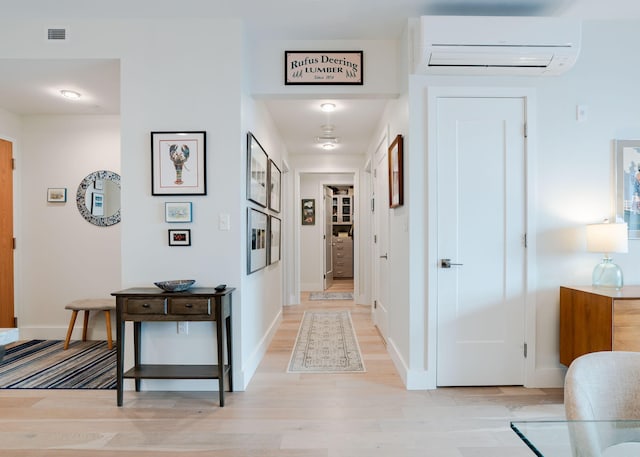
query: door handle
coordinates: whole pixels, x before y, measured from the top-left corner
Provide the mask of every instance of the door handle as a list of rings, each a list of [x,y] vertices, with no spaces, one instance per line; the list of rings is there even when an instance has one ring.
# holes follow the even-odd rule
[[[441,267],[444,268],[450,268],[453,266],[461,266],[464,264],[460,263],[453,263],[452,264],[451,259],[441,259]]]
[[[381,259],[388,259],[388,257],[386,253],[385,254],[380,256]]]

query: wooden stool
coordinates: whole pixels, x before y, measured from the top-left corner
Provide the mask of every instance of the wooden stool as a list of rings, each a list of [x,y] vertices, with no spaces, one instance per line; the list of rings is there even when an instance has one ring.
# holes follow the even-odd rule
[[[84,323],[83,328],[82,341],[86,341],[88,323],[90,311],[103,311],[105,315],[108,348],[112,350],[111,325],[111,310],[115,310],[114,299],[81,299],[72,302],[64,307],[67,309],[72,310],[72,314],[68,329],[64,346],[65,351],[68,347],[69,343],[75,323],[77,317],[78,311],[84,311]]]

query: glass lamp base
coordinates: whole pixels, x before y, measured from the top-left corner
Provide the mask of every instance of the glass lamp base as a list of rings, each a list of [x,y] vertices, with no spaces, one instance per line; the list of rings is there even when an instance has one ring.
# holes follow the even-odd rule
[[[613,263],[611,258],[605,257],[600,264],[596,265],[593,271],[592,278],[592,284],[594,287],[619,289],[623,287],[623,276],[622,271],[619,266]]]

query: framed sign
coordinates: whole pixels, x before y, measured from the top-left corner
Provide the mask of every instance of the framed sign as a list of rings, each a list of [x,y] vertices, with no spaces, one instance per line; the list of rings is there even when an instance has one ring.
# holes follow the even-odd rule
[[[389,164],[388,168],[389,176],[389,208],[395,208],[403,205],[403,136],[398,134],[388,149],[388,160]]]
[[[205,160],[206,146],[206,132],[151,132],[152,195],[206,195],[206,164]]]
[[[266,152],[254,136],[250,132],[247,135],[247,147],[248,151],[247,164],[247,199],[263,207],[267,207],[268,201],[267,187],[268,179],[268,170],[269,160]]]
[[[285,51],[285,85],[363,85],[363,51]]]

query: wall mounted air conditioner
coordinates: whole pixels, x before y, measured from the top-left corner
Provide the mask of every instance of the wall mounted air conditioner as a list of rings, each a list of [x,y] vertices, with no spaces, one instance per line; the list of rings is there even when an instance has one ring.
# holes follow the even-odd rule
[[[414,72],[419,74],[480,75],[557,75],[569,70],[575,63],[579,54],[581,42],[581,21],[573,18],[539,17],[453,16],[422,16],[420,20],[418,33],[414,35],[416,43]]]

